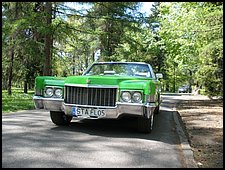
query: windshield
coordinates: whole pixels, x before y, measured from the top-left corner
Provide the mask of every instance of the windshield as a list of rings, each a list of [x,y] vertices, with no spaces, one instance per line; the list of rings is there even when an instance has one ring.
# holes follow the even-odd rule
[[[147,77],[151,77],[151,74],[149,66],[147,64],[129,63],[96,63],[92,65],[90,69],[85,72],[84,75],[101,75],[99,76],[108,75],[127,76],[136,76]]]

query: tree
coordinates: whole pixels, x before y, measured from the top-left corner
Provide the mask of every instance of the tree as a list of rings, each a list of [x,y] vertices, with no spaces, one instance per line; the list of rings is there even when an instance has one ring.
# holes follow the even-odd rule
[[[8,91],[8,95],[10,95],[12,94],[11,85],[12,87],[13,71],[14,59],[16,54],[15,47],[16,49],[15,43],[16,45],[16,37],[19,33],[19,29],[18,29],[14,27],[13,26],[13,30],[9,33],[11,33],[9,37],[8,35],[8,41],[6,37],[5,41],[6,40],[7,41],[6,43],[8,44],[7,51],[6,55],[10,58],[9,62],[8,73],[8,87],[7,85]],[[3,25],[5,29],[6,30],[10,29],[10,24],[15,24],[17,19],[18,19],[20,14],[19,13],[21,6],[22,5],[17,2],[15,3],[7,3],[3,4],[4,6],[4,10],[6,10],[5,15],[5,17],[8,16],[9,17],[10,15],[10,18],[5,18],[5,19],[5,23]]]
[[[127,9],[134,10],[137,8],[137,3],[133,2],[103,2],[96,2],[93,7],[88,16],[94,16],[93,20],[95,24],[96,31],[100,43],[101,55],[103,61],[115,61],[116,59],[117,58],[113,57],[115,53],[115,49],[117,48],[119,43],[121,43],[123,35],[124,35],[124,30],[127,26],[130,21],[134,22],[134,17],[132,17],[130,13],[127,14]]]
[[[194,83],[201,86],[206,89],[206,94],[211,95],[221,95],[221,91],[223,91],[222,82],[223,78],[221,73],[222,69],[222,56],[221,58],[222,50],[222,34],[223,24],[222,4],[202,2],[175,2],[173,3],[161,3],[160,7],[161,23],[161,27],[159,32],[163,42],[165,45],[165,49],[167,72],[169,76],[167,81],[171,85],[173,70],[171,68],[174,62],[178,62],[177,73],[177,78],[179,83],[184,83],[185,77],[187,83],[191,75],[195,81]],[[188,75],[183,75],[185,69],[192,73]]]
[[[52,2],[46,2],[45,7],[45,13],[46,25],[45,42],[45,50],[44,48],[45,54],[44,70],[43,74],[46,76],[51,75],[52,73],[51,65],[52,55],[53,41],[53,37],[51,28],[52,18]]]

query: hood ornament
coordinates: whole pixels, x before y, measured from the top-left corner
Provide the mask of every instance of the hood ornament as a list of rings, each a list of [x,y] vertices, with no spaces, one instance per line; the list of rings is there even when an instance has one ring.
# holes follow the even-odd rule
[[[89,84],[90,82],[89,78],[88,80],[87,78],[86,83]]]

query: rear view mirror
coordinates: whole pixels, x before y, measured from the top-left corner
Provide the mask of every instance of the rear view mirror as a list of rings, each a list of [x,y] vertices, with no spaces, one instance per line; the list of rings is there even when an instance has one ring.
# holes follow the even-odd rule
[[[156,73],[156,78],[158,79],[162,79],[163,78],[163,74],[161,73]]]

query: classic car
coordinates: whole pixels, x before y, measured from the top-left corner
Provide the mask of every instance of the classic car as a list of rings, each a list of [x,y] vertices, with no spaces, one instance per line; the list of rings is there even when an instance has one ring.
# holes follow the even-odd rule
[[[137,117],[137,126],[139,131],[149,133],[152,131],[154,114],[158,114],[161,101],[160,94],[161,91],[160,86],[160,78],[162,78],[162,74],[160,73],[155,74],[150,64],[139,62],[95,62],[80,76],[57,77],[49,76],[39,76],[35,78],[35,94],[33,97],[34,104],[37,109],[45,109],[50,110],[50,116],[53,123],[57,125],[67,125],[74,119],[118,119],[124,116],[133,116]]]
[[[191,92],[191,88],[187,85],[184,85],[178,88],[178,93],[186,93]]]

